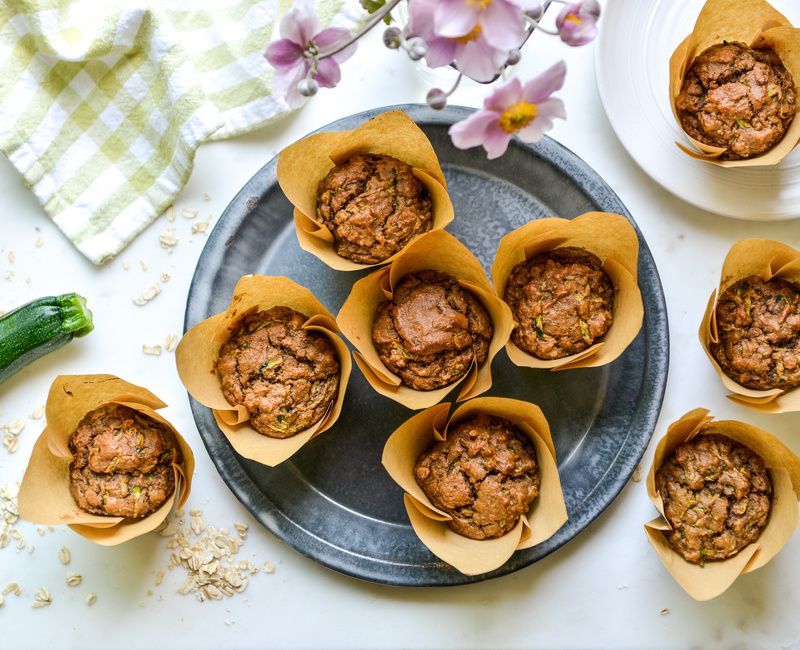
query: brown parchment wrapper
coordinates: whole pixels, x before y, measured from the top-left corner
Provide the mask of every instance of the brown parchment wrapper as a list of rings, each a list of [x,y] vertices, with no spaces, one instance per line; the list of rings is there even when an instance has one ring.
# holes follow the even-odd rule
[[[603,270],[611,280],[615,290],[612,326],[601,340],[583,351],[560,359],[550,360],[540,359],[520,348],[510,340],[506,344],[507,354],[516,366],[557,370],[602,366],[616,359],[635,338],[642,326],[643,305],[637,279],[638,239],[634,228],[624,216],[609,213],[589,212],[572,219],[552,218],[536,219],[504,236],[501,240],[492,269],[492,280],[498,296],[504,297],[507,280],[514,266],[535,256],[557,248],[572,246],[586,250],[596,255],[603,264]]]
[[[404,501],[411,524],[420,539],[435,555],[466,575],[475,575],[491,571],[503,565],[516,550],[532,547],[551,537],[568,520],[549,425],[540,408],[534,404],[509,398],[484,397],[471,400],[460,405],[449,418],[450,402],[435,405],[411,417],[389,437],[383,451],[382,462],[389,474],[405,490]],[[449,425],[479,412],[502,417],[515,424],[520,431],[529,438],[535,449],[540,476],[540,493],[525,517],[521,517],[514,529],[499,538],[487,540],[470,539],[451,530],[447,523],[452,517],[433,505],[417,483],[414,474],[414,467],[420,454],[432,444],[446,439]]]
[[[688,594],[700,601],[712,599],[727,590],[739,575],[753,571],[763,566],[773,558],[788,541],[798,524],[798,497],[800,493],[800,459],[774,435],[746,423],[729,420],[715,421],[707,409],[699,408],[686,414],[668,428],[667,434],[659,441],[646,483],[648,496],[662,515],[644,525],[647,537],[667,569]],[[707,562],[702,566],[688,562],[670,546],[661,531],[672,529],[664,515],[663,502],[656,489],[655,478],[657,471],[676,447],[700,434],[708,435],[715,434],[727,437],[747,447],[764,460],[773,484],[773,494],[771,510],[767,524],[757,540],[732,557],[724,560]]]
[[[354,359],[370,385],[379,393],[415,410],[426,408],[441,401],[457,384],[464,382],[456,401],[462,401],[481,394],[492,386],[491,364],[494,357],[507,342],[513,327],[513,321],[509,307],[495,295],[479,261],[461,242],[445,231],[440,230],[427,233],[416,239],[397,256],[389,267],[374,272],[354,284],[337,317],[339,328],[355,348]],[[463,377],[448,385],[432,391],[419,391],[401,384],[401,379],[389,370],[380,359],[372,338],[372,331],[375,314],[379,304],[392,298],[393,290],[406,274],[427,269],[439,271],[455,277],[461,286],[476,296],[487,310],[492,320],[494,331],[486,361],[480,366],[474,363]]]
[[[797,388],[761,390],[751,389],[741,385],[726,375],[712,355],[710,349],[710,344],[719,342],[719,337],[716,318],[717,297],[738,281],[750,276],[757,276],[766,281],[777,278],[800,284],[800,251],[780,242],[761,239],[746,239],[738,242],[732,246],[723,264],[719,288],[711,293],[699,331],[699,337],[702,346],[723,384],[731,393],[728,397],[733,401],[765,412],[776,413],[800,411],[800,392]]]
[[[21,517],[34,523],[47,525],[66,524],[81,535],[98,544],[109,546],[116,545],[154,530],[163,523],[176,501],[179,507],[184,504],[190,492],[194,467],[194,456],[189,446],[173,426],[153,409],[162,409],[166,404],[145,388],[132,384],[112,375],[61,375],[56,378],[51,386],[46,405],[46,427],[36,442],[17,497]],[[91,411],[110,403],[124,405],[166,426],[175,436],[183,456],[181,464],[173,464],[176,482],[175,491],[160,508],[149,515],[137,520],[111,516],[94,515],[83,510],[77,505],[70,492],[69,466],[73,456],[68,447],[69,438],[83,418]]]
[[[754,48],[768,47],[774,50],[793,77],[796,84],[800,83],[800,30],[793,28],[788,19],[763,0],[707,0],[698,18],[693,31],[677,48],[670,59],[670,102],[676,121],[680,124],[675,103],[680,92],[687,72],[695,58],[707,49],[724,41],[743,43]],[[675,144],[690,157],[726,167],[768,166],[777,164],[787,156],[800,140],[800,120],[795,119],[780,141],[765,153],[748,159],[728,161],[718,159],[727,149],[704,144],[685,134],[698,151],[693,150],[678,142]]]
[[[332,234],[318,219],[316,210],[318,185],[334,166],[344,163],[355,154],[366,153],[391,156],[410,165],[415,176],[430,192],[433,212],[431,230],[443,229],[454,218],[454,208],[447,192],[446,181],[433,147],[425,134],[403,111],[394,110],[372,118],[354,130],[312,135],[289,146],[280,153],[277,168],[278,181],[286,196],[294,206],[294,220],[299,244],[302,249],[316,256],[327,265],[337,270],[349,271],[389,264],[397,254],[377,264],[361,264],[342,257],[336,253]]]
[[[236,286],[228,309],[197,324],[184,335],[175,352],[178,372],[182,382],[194,399],[211,409],[220,429],[237,452],[244,457],[269,466],[274,466],[289,458],[311,439],[332,427],[340,415],[352,365],[346,343],[336,334],[339,330],[333,317],[309,290],[285,277],[249,275],[242,277]],[[255,311],[266,310],[278,306],[291,307],[309,318],[302,327],[325,335],[336,350],[340,366],[339,386],[337,396],[326,415],[311,427],[290,437],[281,439],[269,437],[258,432],[249,424],[249,411],[243,406],[232,406],[224,396],[215,368],[220,348],[229,338],[243,317]]]

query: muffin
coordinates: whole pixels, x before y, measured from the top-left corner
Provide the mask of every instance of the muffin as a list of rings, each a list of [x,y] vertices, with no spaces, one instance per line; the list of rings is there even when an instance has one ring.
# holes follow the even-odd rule
[[[115,516],[137,519],[144,517],[163,505],[175,490],[175,474],[172,463],[180,463],[182,456],[174,435],[167,427],[149,417],[126,406],[110,403],[93,410],[84,417],[69,438],[68,447],[73,456],[70,466],[70,492],[80,508],[93,514]]]
[[[792,282],[776,278],[766,281],[751,275],[735,283],[722,293],[716,307],[718,342],[709,344],[710,351],[724,373],[742,386],[759,390],[778,388],[787,389],[800,385],[800,287]]]
[[[677,447],[656,472],[655,481],[656,488],[663,502],[664,514],[672,529],[663,533],[670,545],[687,561],[698,564],[712,560],[721,560],[731,557],[756,540],[767,523],[771,508],[772,484],[763,460],[748,448],[724,436],[718,435],[699,435]]]
[[[795,84],[792,76],[772,49],[753,49],[743,44],[726,42],[707,49],[694,59],[685,76],[680,92],[675,100],[675,106],[680,124],[687,134],[701,143],[726,149],[719,160],[738,160],[760,155],[770,149],[782,139],[796,112]]]
[[[432,504],[451,515],[450,528],[461,535],[478,540],[497,538],[509,532],[527,512],[539,493],[540,478],[534,450],[529,440],[510,422],[503,418],[480,413],[451,425],[446,440],[434,444],[419,456],[414,469],[416,481]]]
[[[399,251],[415,236],[430,230],[433,216],[431,194],[414,175],[411,166],[391,156],[358,153],[342,164],[333,168],[319,184],[317,196],[317,215],[320,221],[333,235],[336,253],[340,256],[358,263],[373,264],[384,261]]]
[[[390,371],[399,376],[404,385],[418,391],[430,391],[449,385],[462,377],[469,369],[474,360],[479,366],[486,361],[494,331],[492,321],[487,310],[476,296],[462,287],[453,276],[431,270],[423,270],[405,275],[395,288],[392,300],[383,302],[378,306],[373,324],[372,337],[380,359]]]
[[[541,359],[559,359],[581,352],[591,346],[609,330],[613,322],[614,288],[608,276],[604,273],[600,259],[593,254],[577,247],[562,247],[533,257],[514,266],[505,285],[504,299],[511,309],[517,324],[510,339],[521,349]]]
[[[279,306],[246,315],[236,327],[227,342],[220,347],[216,367],[224,396],[231,405],[243,405],[249,413],[251,426],[259,433],[274,438],[288,438],[312,426],[325,416],[336,398],[339,387],[339,364],[336,351],[330,341],[323,334],[302,328],[308,318],[294,309]]]

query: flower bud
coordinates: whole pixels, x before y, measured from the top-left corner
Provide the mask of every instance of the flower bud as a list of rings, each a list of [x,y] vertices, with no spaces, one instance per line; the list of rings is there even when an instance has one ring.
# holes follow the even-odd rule
[[[417,61],[423,58],[427,52],[427,44],[421,37],[413,37],[407,41],[407,48],[409,57],[413,60]]]
[[[507,65],[515,65],[519,63],[521,59],[521,51],[518,49],[513,49],[508,52],[507,58],[507,62],[506,60]]]
[[[432,88],[427,94],[426,99],[426,103],[432,108],[436,110],[441,110],[445,108],[447,104],[447,94],[442,89],[436,88]]]
[[[390,49],[398,49],[402,41],[402,32],[396,27],[388,27],[383,33],[383,42],[386,47]]]
[[[302,96],[306,97],[310,97],[316,94],[319,87],[317,82],[312,78],[304,78],[298,83],[297,87],[298,91]]]
[[[538,7],[527,11],[526,14],[535,20],[540,21],[543,17],[545,12],[545,8],[541,2]]]

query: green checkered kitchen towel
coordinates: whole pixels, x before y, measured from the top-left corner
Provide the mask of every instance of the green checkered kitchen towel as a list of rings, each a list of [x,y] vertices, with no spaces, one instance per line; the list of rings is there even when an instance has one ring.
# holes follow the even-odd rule
[[[283,100],[270,94],[271,69],[262,56],[267,43],[277,36],[277,19],[293,5],[288,0],[4,0],[0,4],[0,149],[23,176],[55,223],[84,255],[98,265],[114,256],[171,204],[188,179],[197,147],[205,140],[228,137],[257,127],[289,110]],[[352,28],[362,13],[356,0],[316,0],[321,23]]]

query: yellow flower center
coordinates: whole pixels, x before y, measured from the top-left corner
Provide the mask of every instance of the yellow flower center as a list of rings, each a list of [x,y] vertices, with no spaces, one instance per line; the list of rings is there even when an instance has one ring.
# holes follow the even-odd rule
[[[576,15],[572,13],[570,13],[565,17],[564,22],[570,22],[576,25],[580,25],[582,22],[580,18]]]
[[[478,23],[469,33],[463,36],[456,38],[455,40],[462,44],[465,44],[476,39],[482,31],[480,24]]]
[[[466,0],[469,6],[476,7],[480,9],[484,9],[491,4],[493,0]]]
[[[537,117],[539,110],[537,105],[523,101],[514,104],[508,107],[502,114],[499,121],[499,126],[507,133],[512,134],[522,129],[532,122]]]

